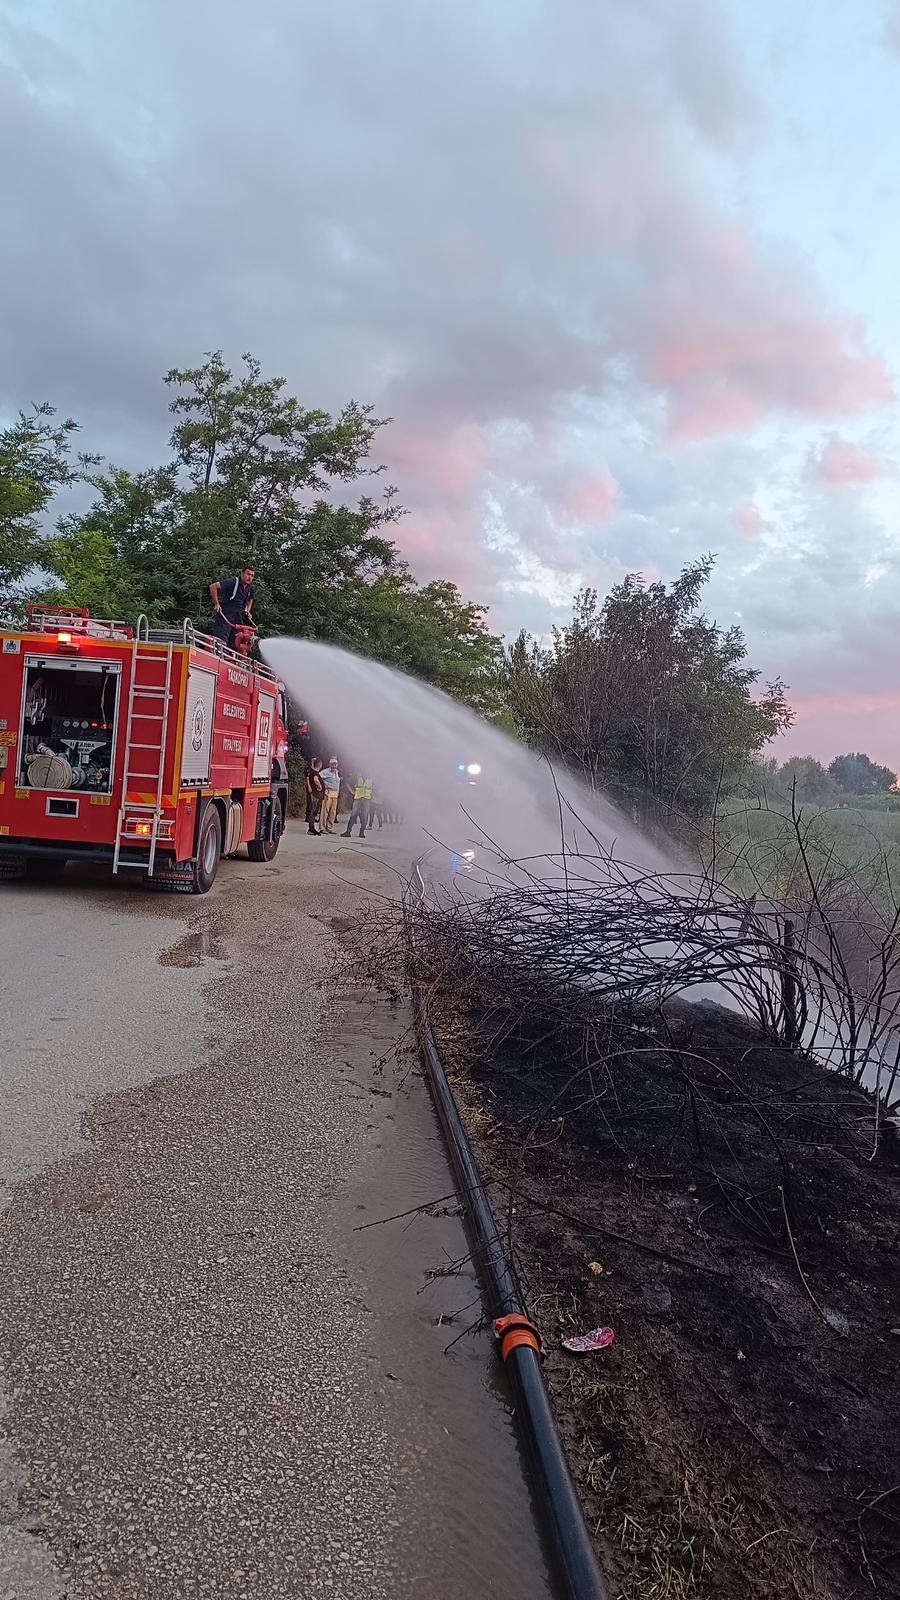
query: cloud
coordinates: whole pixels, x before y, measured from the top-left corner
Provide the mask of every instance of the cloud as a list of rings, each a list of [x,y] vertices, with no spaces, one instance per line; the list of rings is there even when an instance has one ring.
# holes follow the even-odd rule
[[[832,434],[826,440],[817,456],[809,463],[812,480],[825,487],[836,487],[867,482],[895,471],[893,464],[886,461],[874,452],[865,447]]]
[[[737,427],[775,408],[810,415],[853,412],[890,395],[889,379],[855,323],[833,311],[803,265],[768,255],[723,204],[706,170],[706,155],[728,152],[753,119],[752,98],[716,5],[675,0],[638,0],[629,8],[571,0],[533,6],[524,25],[516,7],[487,12],[473,1],[420,13],[414,29],[402,0],[388,0],[348,30],[341,6],[315,13],[275,0],[266,26],[238,7],[202,0],[183,16],[177,53],[168,49],[166,3],[152,14],[127,6],[98,49],[99,65],[29,62],[6,116],[29,170],[16,187],[8,234],[18,246],[9,270],[34,331],[38,296],[30,294],[25,256],[38,270],[48,331],[62,336],[57,365],[86,352],[80,325],[93,322],[98,389],[117,353],[99,342],[100,327],[129,328],[139,352],[212,332],[255,333],[309,373],[375,382],[401,417],[479,423],[510,415],[538,421],[571,393],[611,394],[617,362],[664,398],[677,436]],[[73,282],[69,293],[57,274],[63,242]],[[17,339],[11,378],[25,364]],[[36,218],[32,194],[46,197]]]
[[[558,508],[563,515],[582,523],[604,523],[609,521],[616,507],[620,486],[609,471],[604,470],[598,473],[572,477],[558,498]]]
[[[391,470],[427,484],[436,498],[452,501],[472,491],[483,479],[490,465],[490,451],[488,442],[478,428],[465,423],[441,432],[421,423],[410,422],[393,429],[389,437],[389,447]]]
[[[758,507],[752,501],[739,504],[734,511],[734,523],[739,532],[745,536],[751,538],[758,537],[763,531],[765,524]]]
[[[892,402],[893,378],[854,311],[836,303],[807,260],[772,240],[746,198],[747,161],[769,135],[762,91],[745,68],[741,37],[718,0],[502,0],[412,7],[404,0],[350,8],[273,0],[255,11],[232,0],[59,4],[14,5],[17,22],[0,43],[0,138],[18,157],[0,170],[4,241],[0,262],[5,328],[0,407],[47,398],[85,421],[85,442],[135,466],[163,453],[167,421],[160,374],[220,345],[232,361],[249,347],[310,404],[336,407],[353,394],[395,419],[380,448],[409,512],[396,534],[423,576],[444,573],[495,605],[494,619],[511,630],[543,604],[548,621],[579,581],[603,585],[631,567],[669,575],[706,548],[722,552],[713,597],[724,621],[743,609],[754,646],[776,671],[811,618],[803,584],[819,593],[818,567],[837,572],[857,513],[845,458],[841,527],[806,504],[808,451],[823,435]],[[883,558],[884,530],[864,527],[867,564],[821,591],[821,604],[842,611],[842,671],[869,610],[868,576]],[[834,648],[828,629],[813,628],[816,651]]]
[[[824,715],[830,718],[838,716],[865,716],[884,712],[893,713],[900,724],[900,691],[876,693],[827,693],[813,694],[795,699],[794,708],[798,715],[804,718],[814,715]],[[900,759],[900,748],[896,754]]]
[[[794,727],[773,746],[773,751],[781,761],[790,755],[811,754],[827,764],[838,754],[861,750],[896,773],[900,770],[900,702],[867,697],[856,700],[839,696],[800,701]]]

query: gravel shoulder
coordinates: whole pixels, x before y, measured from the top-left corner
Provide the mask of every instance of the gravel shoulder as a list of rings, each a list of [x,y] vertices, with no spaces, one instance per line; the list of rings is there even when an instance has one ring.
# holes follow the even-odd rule
[[[463,1266],[448,1283],[422,1269],[465,1254],[458,1216],[418,1218],[411,1233],[353,1234],[359,1221],[434,1199],[446,1172],[406,1048],[408,1017],[361,972],[356,935],[370,895],[384,894],[405,857],[401,841],[365,852],[293,832],[270,867],[228,862],[212,894],[201,901],[133,893],[86,878],[43,891],[16,890],[16,902],[68,947],[70,1013],[81,1025],[97,924],[110,928],[107,975],[92,992],[103,1031],[102,1070],[91,1074],[89,1042],[72,1064],[65,1034],[45,1029],[45,1065],[37,1080],[18,1072],[19,1133],[5,1156],[12,1197],[0,1218],[0,1362],[6,1407],[0,1415],[0,1595],[29,1600],[159,1600],[183,1596],[377,1600],[429,1593],[442,1600],[478,1594],[536,1597],[549,1593],[503,1398],[490,1394],[485,1341],[471,1339],[456,1361],[445,1358],[446,1325],[476,1292]],[[34,1028],[32,996],[6,1034],[13,1053]],[[80,980],[69,943],[82,919]]]

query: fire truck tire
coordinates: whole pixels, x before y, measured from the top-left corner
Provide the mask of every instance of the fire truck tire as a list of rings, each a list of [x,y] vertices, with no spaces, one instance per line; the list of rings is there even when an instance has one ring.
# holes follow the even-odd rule
[[[274,815],[272,825],[272,840],[257,839],[249,841],[247,846],[249,859],[254,862],[267,862],[272,860],[277,852],[282,834],[284,817],[283,810],[283,803],[280,796],[274,796],[272,802],[274,809]]]
[[[60,877],[65,870],[66,862],[65,858],[39,857],[27,857],[25,861],[25,875],[28,880],[39,882],[48,882],[53,881]]]
[[[214,805],[210,805],[205,812],[200,828],[196,860],[193,865],[192,892],[196,894],[204,894],[209,891],[216,877],[221,856],[222,838],[222,827],[218,811]]]

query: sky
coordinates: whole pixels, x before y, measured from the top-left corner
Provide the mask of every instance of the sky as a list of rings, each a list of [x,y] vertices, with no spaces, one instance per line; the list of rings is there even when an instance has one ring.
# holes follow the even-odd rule
[[[762,679],[785,678],[797,723],[774,752],[831,755],[853,748],[900,768],[900,689],[895,642],[900,596],[900,168],[900,0],[443,0],[116,0],[0,0],[1,415],[43,399],[82,422],[85,446],[135,468],[164,458],[169,427],[162,373],[220,347],[235,364],[248,348],[308,405],[337,408],[353,396],[393,419],[379,451],[408,511],[396,536],[419,577],[450,576],[506,634],[564,624],[579,586],[605,591],[629,570],[665,580],[706,550],[718,557],[707,608],[722,625],[741,624]]]

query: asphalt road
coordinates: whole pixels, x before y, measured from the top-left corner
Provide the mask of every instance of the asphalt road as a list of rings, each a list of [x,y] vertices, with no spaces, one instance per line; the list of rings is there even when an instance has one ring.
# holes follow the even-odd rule
[[[459,1218],[440,1215],[358,1232],[361,1224],[447,1194],[451,1185],[410,1047],[408,1012],[367,956],[372,917],[410,857],[409,842],[313,840],[294,827],[273,864],[225,863],[209,897],[154,896],[82,871],[49,888],[0,884],[0,1298],[0,1600],[166,1600],[204,1596],[315,1600],[546,1596],[549,1591],[503,1397],[495,1393],[487,1340],[476,1334],[445,1355],[448,1340],[478,1316]]]

